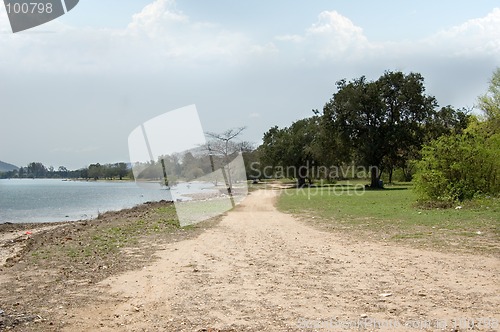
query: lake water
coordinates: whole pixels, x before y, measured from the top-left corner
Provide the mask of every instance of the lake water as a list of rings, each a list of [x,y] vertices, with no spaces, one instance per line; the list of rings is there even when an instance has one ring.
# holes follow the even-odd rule
[[[172,200],[170,191],[162,189],[159,185],[157,189],[148,189],[138,186],[133,182],[118,181],[100,182],[66,181],[59,179],[8,179],[0,181],[0,223],[10,222],[14,223],[27,222],[51,222],[96,218],[99,212],[118,210],[135,206],[149,201]]]

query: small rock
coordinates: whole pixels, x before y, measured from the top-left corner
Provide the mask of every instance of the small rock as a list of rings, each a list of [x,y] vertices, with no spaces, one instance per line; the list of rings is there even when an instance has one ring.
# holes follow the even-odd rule
[[[454,209],[458,210],[462,209],[462,206],[458,206]]]
[[[383,293],[378,296],[384,297],[388,297],[392,296],[392,293]]]
[[[363,314],[359,317],[362,319],[365,319],[369,316],[367,314]]]
[[[484,234],[480,231],[477,231],[476,233],[477,235],[481,235]]]

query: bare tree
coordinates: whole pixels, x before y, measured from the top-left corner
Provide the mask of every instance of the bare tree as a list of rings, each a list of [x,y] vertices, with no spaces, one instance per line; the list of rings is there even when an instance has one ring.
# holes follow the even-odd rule
[[[247,127],[240,127],[226,130],[222,133],[207,132],[206,134],[210,139],[207,145],[213,172],[215,168],[213,156],[218,156],[222,159],[223,163],[221,168],[222,172],[229,196],[230,196],[232,205],[234,206],[233,193],[233,188],[230,165],[230,158],[235,154],[241,152],[243,145],[234,141]]]

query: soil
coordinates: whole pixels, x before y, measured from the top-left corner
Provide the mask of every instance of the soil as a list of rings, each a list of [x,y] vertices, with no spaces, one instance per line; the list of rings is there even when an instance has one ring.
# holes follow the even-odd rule
[[[251,193],[238,207],[216,222],[188,231],[177,230],[160,237],[145,236],[136,246],[120,249],[120,253],[102,262],[95,258],[69,266],[60,266],[68,262],[55,258],[46,264],[36,264],[26,258],[31,249],[24,247],[1,269],[0,286],[4,294],[0,301],[0,328],[24,331],[274,331],[332,330],[463,331],[469,330],[500,331],[500,262],[498,258],[479,255],[445,253],[400,246],[315,228],[275,209],[276,191],[260,190]],[[76,237],[76,230],[91,227],[82,223],[61,226],[30,235],[38,243]],[[107,216],[103,220],[133,219],[148,212],[148,206],[121,215]]]

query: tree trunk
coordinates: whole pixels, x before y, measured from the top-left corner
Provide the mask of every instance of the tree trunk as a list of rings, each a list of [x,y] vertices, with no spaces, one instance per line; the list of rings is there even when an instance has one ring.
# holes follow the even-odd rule
[[[300,188],[304,188],[306,185],[306,178],[299,175],[299,177],[297,179],[297,187]]]
[[[392,166],[389,170],[389,183],[392,184],[393,169]]]
[[[376,167],[372,167],[370,171],[371,171],[371,183],[370,187],[374,189],[376,189],[381,188],[380,183],[380,178],[378,173],[378,169]]]
[[[411,182],[412,180],[412,176],[413,178],[412,172],[410,167],[404,167],[403,169],[404,177],[406,182]]]
[[[298,188],[302,188],[306,186],[306,180],[308,173],[308,171],[306,167],[302,166],[298,168],[297,180],[298,184]]]

